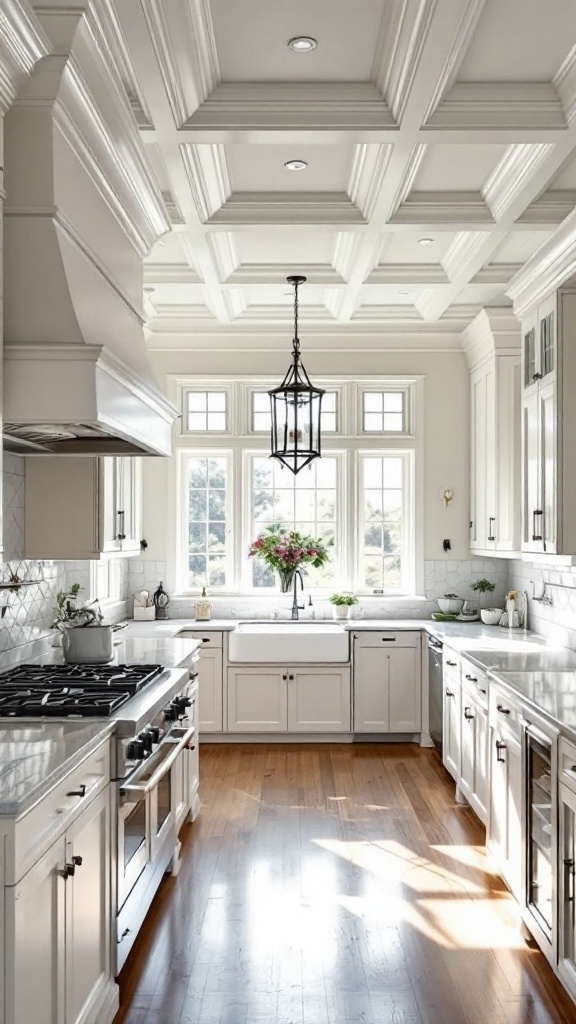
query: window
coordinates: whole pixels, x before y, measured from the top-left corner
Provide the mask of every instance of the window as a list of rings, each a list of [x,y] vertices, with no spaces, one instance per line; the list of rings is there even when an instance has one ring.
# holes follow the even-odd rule
[[[97,599],[101,605],[120,600],[122,588],[122,564],[120,560],[109,559],[101,561],[90,562],[90,599]],[[84,597],[84,601],[89,599]]]
[[[305,587],[329,593],[335,590],[352,590],[369,595],[413,595],[423,583],[422,507],[415,501],[422,488],[420,405],[423,391],[419,380],[402,377],[345,381],[338,377],[316,382],[324,388],[322,457],[295,476],[269,456],[270,404],[267,389],[274,384],[269,378],[225,380],[217,377],[194,380],[174,378],[185,413],[183,433],[176,439],[178,512],[172,589],[177,593],[197,593],[206,584],[214,594],[278,593],[278,575],[258,559],[248,558],[249,544],[269,525],[285,526],[332,542],[330,562],[318,571],[306,565]]]
[[[404,433],[406,429],[405,422],[405,392],[400,390],[388,391],[364,390],[362,396],[362,431],[366,433]]]
[[[186,428],[188,432],[224,432],[228,430],[227,399],[227,391],[203,391],[189,390],[186,395]]]
[[[360,490],[361,526],[360,541],[361,589],[373,592],[400,592],[405,590],[409,574],[411,543],[410,488],[411,452],[391,452],[386,454],[373,453],[360,455]]]
[[[268,392],[260,391],[253,391],[251,395],[251,430],[255,433],[271,433],[271,410]],[[322,400],[321,427],[322,433],[334,433],[338,430],[337,423],[337,392],[327,390]]]
[[[326,455],[295,476],[269,457],[251,456],[249,460],[249,472],[251,492],[250,542],[268,526],[275,524],[283,525],[332,543],[334,556],[323,568],[315,569],[311,566],[306,566],[307,585],[313,588],[332,586],[337,578],[338,548],[337,496],[338,478],[338,457]],[[257,589],[275,587],[277,581],[275,572],[258,559],[250,559],[251,578],[249,585]]]
[[[185,473],[185,492],[187,499],[187,514],[185,518],[187,529],[187,588],[197,588],[205,585],[222,588],[230,584],[230,564],[227,540],[229,516],[228,496],[229,486],[229,461],[226,456],[210,455],[189,456],[186,460]]]

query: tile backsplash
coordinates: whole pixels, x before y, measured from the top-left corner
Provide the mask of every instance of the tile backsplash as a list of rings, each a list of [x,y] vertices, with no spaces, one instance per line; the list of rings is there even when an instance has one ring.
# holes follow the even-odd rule
[[[530,628],[554,641],[572,649],[576,649],[576,568],[558,568],[552,565],[543,565],[516,560],[508,562],[509,579],[509,588],[526,591],[528,598],[528,624]]]

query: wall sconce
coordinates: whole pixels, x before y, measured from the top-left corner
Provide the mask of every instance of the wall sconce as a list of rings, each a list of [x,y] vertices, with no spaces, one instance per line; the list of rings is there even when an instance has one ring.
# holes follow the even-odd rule
[[[443,497],[444,503],[446,508],[448,508],[450,504],[454,497],[454,490],[449,488],[443,490]]]

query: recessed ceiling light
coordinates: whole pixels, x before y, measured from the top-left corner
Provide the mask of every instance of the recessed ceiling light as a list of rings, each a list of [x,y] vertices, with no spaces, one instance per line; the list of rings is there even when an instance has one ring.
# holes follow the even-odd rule
[[[418,241],[420,245],[429,245],[434,243],[434,239],[429,237],[423,237],[425,238],[420,238]]]
[[[290,39],[287,44],[290,49],[298,53],[305,53],[310,52],[317,48],[318,44],[317,40],[312,37],[304,36],[298,36]]]
[[[306,169],[308,165],[306,161],[299,159],[294,159],[288,161],[283,164],[285,168],[291,171],[300,171]]]

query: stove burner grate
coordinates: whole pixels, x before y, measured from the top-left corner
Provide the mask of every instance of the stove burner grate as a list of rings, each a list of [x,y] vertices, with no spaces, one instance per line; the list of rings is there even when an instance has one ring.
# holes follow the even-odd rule
[[[127,690],[65,686],[58,688],[52,688],[29,686],[13,687],[5,686],[0,691],[0,718],[5,717],[108,717],[133,695]]]
[[[163,671],[163,666],[138,664],[113,666],[107,665],[80,664],[60,665],[37,665],[23,664],[0,675],[0,695],[6,686],[18,685],[49,689],[72,685],[78,685],[88,689],[94,687],[103,692],[107,690],[119,690],[132,695],[150,682]]]

